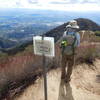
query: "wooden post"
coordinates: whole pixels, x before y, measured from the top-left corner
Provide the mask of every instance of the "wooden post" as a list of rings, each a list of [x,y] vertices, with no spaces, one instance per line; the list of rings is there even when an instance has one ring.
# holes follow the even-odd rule
[[[43,71],[44,83],[44,92],[45,100],[48,100],[47,95],[47,76],[46,73],[47,75],[46,64],[45,66],[46,62],[46,58],[44,52],[43,53]],[[43,42],[44,40],[44,36],[42,36],[42,40]],[[44,43],[42,42],[43,44],[44,46]]]

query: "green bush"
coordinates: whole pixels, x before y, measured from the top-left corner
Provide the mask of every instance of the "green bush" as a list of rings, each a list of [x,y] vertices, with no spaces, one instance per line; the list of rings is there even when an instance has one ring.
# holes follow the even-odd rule
[[[8,56],[8,54],[0,52],[0,60],[3,59],[7,58]]]
[[[100,36],[100,31],[95,31],[95,35],[97,36]]]

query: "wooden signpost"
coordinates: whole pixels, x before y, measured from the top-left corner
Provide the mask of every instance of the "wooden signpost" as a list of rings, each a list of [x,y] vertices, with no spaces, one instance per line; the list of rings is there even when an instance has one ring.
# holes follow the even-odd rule
[[[44,83],[44,88],[45,100],[48,100],[47,91],[47,72],[45,63],[46,61],[46,57],[54,57],[55,55],[54,42],[54,38],[52,37],[36,36],[34,38],[33,36],[33,41],[34,53],[35,55],[39,55],[43,56],[43,69]]]

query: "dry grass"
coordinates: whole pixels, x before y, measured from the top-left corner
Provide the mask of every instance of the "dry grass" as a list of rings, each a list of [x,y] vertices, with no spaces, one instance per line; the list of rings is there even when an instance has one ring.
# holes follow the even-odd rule
[[[96,58],[100,58],[100,51],[99,53],[100,49],[100,44],[95,44],[97,43],[93,44],[95,43],[91,43],[85,42],[87,43],[82,43],[78,49],[77,48],[77,52],[76,59],[78,63],[80,60],[81,64],[82,62],[86,62],[92,64],[95,59]]]
[[[1,59],[0,62],[0,100],[1,100],[1,99],[3,95],[4,92],[4,94],[8,94],[10,93],[5,93],[9,90],[11,89],[9,88],[15,87],[16,89],[19,85],[20,88],[20,85],[27,84],[28,84],[34,81],[34,77],[35,79],[37,76],[42,74],[42,57],[39,56],[35,56],[32,51],[32,50],[28,52],[27,50],[27,52],[25,51],[21,53],[17,54],[16,55],[7,57],[7,59]],[[53,67],[53,60],[49,58],[47,58],[46,61],[46,66],[49,68],[47,68],[48,70],[51,69],[52,65]],[[32,46],[31,47],[32,49]],[[11,85],[12,84],[14,85]]]
[[[40,67],[41,64],[42,63],[38,61],[37,57],[35,57],[35,56],[31,54],[32,55],[28,54],[29,55],[25,54],[27,55],[21,56],[9,57],[8,59],[4,60],[3,59],[1,63],[0,61],[0,70],[1,68],[0,73],[0,88],[2,92],[5,88],[5,86],[9,85],[9,83],[16,82],[26,78],[26,79],[31,76],[37,73],[34,71],[39,67]],[[37,61],[39,62],[37,63],[36,63]],[[6,90],[8,88],[7,86]]]
[[[78,49],[77,51],[77,55],[78,54],[76,58],[79,59],[83,59],[83,60],[92,62],[95,58],[100,58],[100,51],[99,53],[100,49],[100,37],[96,36],[95,37],[95,33],[90,31],[86,31],[84,34],[84,36],[82,32],[80,32],[81,38],[81,44]]]
[[[10,88],[9,85],[15,82],[15,83],[20,82],[24,83],[21,81],[26,79],[27,81],[31,76],[31,78],[36,75],[37,75],[42,72],[42,57],[38,56],[36,56],[33,54],[33,50],[32,45],[28,47],[27,47],[25,51],[17,54],[13,56],[11,56],[4,58],[0,59],[0,97],[4,96],[3,95],[2,93],[3,90],[4,92]],[[96,35],[94,38],[94,34],[90,35],[91,34],[87,35],[88,31],[87,31],[84,36],[83,37],[82,39],[82,33],[80,33],[81,35],[81,44],[79,48],[77,50],[76,60],[78,63],[84,61],[93,62],[94,59],[98,57],[99,59],[100,57],[100,37],[96,37]],[[60,65],[61,58],[61,54],[60,52],[61,52],[59,47],[57,43],[55,46],[56,50],[56,54],[55,58],[51,59],[52,58],[47,58],[46,61],[46,67],[47,65],[48,69],[51,69],[53,67],[59,67]]]

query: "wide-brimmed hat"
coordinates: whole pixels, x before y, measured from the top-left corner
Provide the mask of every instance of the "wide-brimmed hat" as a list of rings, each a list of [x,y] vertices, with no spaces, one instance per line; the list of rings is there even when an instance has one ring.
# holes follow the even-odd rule
[[[79,27],[76,20],[71,20],[67,26],[66,27],[66,28],[70,28],[79,29]]]

